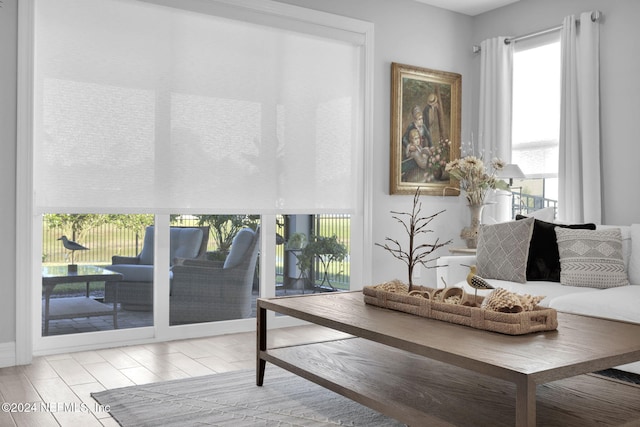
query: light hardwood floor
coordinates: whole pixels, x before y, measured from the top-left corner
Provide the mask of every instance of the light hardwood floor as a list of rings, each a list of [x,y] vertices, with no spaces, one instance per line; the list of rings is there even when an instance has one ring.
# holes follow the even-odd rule
[[[118,426],[108,413],[101,413],[89,393],[103,390],[148,383],[246,369],[255,369],[256,334],[251,332],[203,338],[37,357],[31,365],[5,368],[0,369],[0,396],[3,404],[25,404],[42,403],[47,406],[38,405],[42,412],[21,413],[13,412],[0,411],[0,426],[59,426],[68,427]],[[344,337],[338,332],[313,325],[280,329],[269,334],[270,347],[303,342],[320,341]]]

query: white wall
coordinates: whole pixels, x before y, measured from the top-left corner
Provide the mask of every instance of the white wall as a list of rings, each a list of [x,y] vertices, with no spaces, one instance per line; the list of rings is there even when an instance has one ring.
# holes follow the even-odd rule
[[[17,36],[17,0],[5,0],[0,6],[0,270],[1,274],[0,285],[0,344],[15,341],[15,273],[16,257],[15,253],[16,169],[16,124]]]

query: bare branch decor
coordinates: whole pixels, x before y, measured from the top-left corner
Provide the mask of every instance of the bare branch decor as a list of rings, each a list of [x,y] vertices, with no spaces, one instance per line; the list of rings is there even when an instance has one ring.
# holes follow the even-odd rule
[[[416,265],[422,265],[426,268],[434,268],[426,263],[436,260],[429,257],[434,251],[451,243],[451,239],[444,243],[440,243],[440,239],[437,237],[435,243],[428,243],[418,244],[416,240],[420,234],[425,234],[432,233],[434,230],[427,228],[432,221],[446,210],[442,210],[432,215],[424,217],[420,216],[422,208],[422,204],[419,199],[421,189],[417,188],[413,200],[413,207],[411,213],[391,211],[392,217],[400,223],[404,228],[409,237],[409,249],[405,251],[399,241],[388,237],[385,238],[385,244],[375,243],[376,246],[379,246],[388,251],[391,255],[405,263],[408,268],[408,277],[409,291],[413,290],[413,272]],[[409,217],[407,219],[403,219],[399,216]]]

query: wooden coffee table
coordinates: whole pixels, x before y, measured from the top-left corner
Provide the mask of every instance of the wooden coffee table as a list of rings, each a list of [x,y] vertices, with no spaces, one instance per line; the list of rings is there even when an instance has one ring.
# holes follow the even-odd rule
[[[631,421],[640,423],[640,387],[584,374],[640,360],[640,325],[562,313],[558,313],[558,330],[518,336],[512,336],[479,330],[364,304],[362,292],[337,293],[258,299],[257,360],[257,385],[263,385],[266,362],[270,362],[409,425],[513,425],[513,416],[518,426],[535,426],[538,405],[538,419],[545,424],[550,420],[568,425],[589,425],[601,421],[615,425]],[[350,334],[353,338],[336,341],[278,348],[267,348],[267,310],[284,314]]]

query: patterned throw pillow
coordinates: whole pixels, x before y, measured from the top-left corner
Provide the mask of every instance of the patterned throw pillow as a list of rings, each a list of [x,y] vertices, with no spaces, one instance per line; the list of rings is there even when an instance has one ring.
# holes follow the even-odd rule
[[[606,288],[629,285],[629,283],[622,256],[622,246],[621,231],[617,228],[597,230],[582,230],[561,228],[557,227],[556,231],[561,267],[560,282],[564,285],[583,287]]]
[[[521,283],[526,282],[526,271],[530,240],[532,235],[534,223],[534,217],[526,219],[488,225],[481,225],[479,232],[476,260],[477,264],[477,274],[483,278],[505,280]]]

